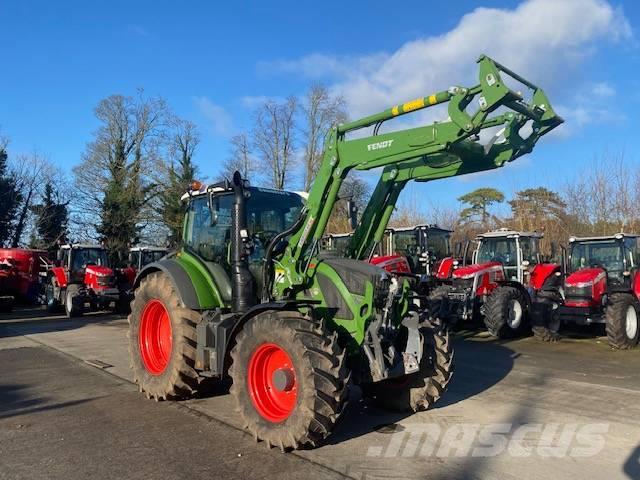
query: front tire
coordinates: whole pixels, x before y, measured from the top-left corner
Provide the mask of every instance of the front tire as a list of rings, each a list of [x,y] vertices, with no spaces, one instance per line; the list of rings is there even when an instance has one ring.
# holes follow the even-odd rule
[[[443,319],[448,328],[453,329],[458,325],[459,319],[457,315],[451,314],[450,309],[449,293],[454,289],[449,285],[440,285],[431,291],[428,297],[428,308],[431,315],[438,318]]]
[[[527,313],[527,307],[528,303],[524,294],[517,288],[509,286],[500,286],[491,293],[485,303],[485,309],[484,322],[487,329],[491,335],[500,339],[511,338],[521,335],[524,333],[528,324]]]
[[[48,313],[57,313],[60,309],[60,289],[57,284],[55,278],[51,277],[47,283],[45,287],[45,292],[46,306]]]
[[[231,391],[246,428],[258,439],[265,441],[270,446],[278,446],[282,450],[308,445],[315,446],[329,436],[345,405],[348,393],[348,372],[345,362],[345,353],[337,342],[337,335],[329,333],[322,324],[306,318],[297,312],[264,312],[249,320],[237,336],[236,343],[231,352],[232,364],[229,373],[233,380]]]
[[[200,314],[182,306],[182,302],[166,273],[156,272],[145,277],[136,291],[131,312],[128,317],[129,327],[129,348],[134,380],[147,397],[162,400],[186,398],[192,395],[198,383],[198,374],[195,369],[196,349],[196,325],[200,319]]]
[[[84,305],[80,293],[80,286],[73,284],[67,286],[65,293],[65,302],[64,304],[66,316],[69,318],[74,318],[82,315]]]
[[[415,412],[431,408],[446,391],[454,370],[454,352],[449,336],[449,330],[443,326],[440,320],[436,319],[425,323],[429,325],[420,328],[420,333],[423,338],[423,353],[420,365],[420,370],[416,373],[376,383],[362,385],[363,395],[370,398],[378,405],[386,409],[403,412]]]
[[[606,329],[608,340],[611,346],[618,349],[629,349],[633,348],[637,345],[640,331],[640,324],[638,314],[638,302],[634,296],[630,294],[615,294],[610,296],[610,303],[606,310]]]

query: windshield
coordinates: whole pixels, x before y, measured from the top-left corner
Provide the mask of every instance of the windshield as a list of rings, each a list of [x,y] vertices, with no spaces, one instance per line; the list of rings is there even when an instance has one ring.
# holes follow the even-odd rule
[[[88,265],[108,266],[107,254],[104,249],[94,248],[78,248],[80,249],[73,249],[71,270],[75,271],[83,269]]]
[[[483,238],[479,246],[477,256],[476,263],[499,262],[508,267],[517,267],[517,255],[516,238],[501,238]]]
[[[346,256],[346,251],[349,246],[351,238],[351,235],[346,235],[344,236],[338,236],[330,238],[329,251],[333,252],[339,256]]]
[[[188,247],[205,260],[215,262],[228,267],[233,199],[233,194],[221,194],[212,197],[210,209],[208,197],[204,195],[192,199],[187,213],[184,242]],[[254,240],[254,251],[250,258],[255,261],[263,258],[265,249],[268,244],[275,235],[290,227],[297,219],[303,206],[301,197],[295,194],[281,191],[255,188],[250,190],[251,194],[246,203],[248,228]],[[215,222],[212,226],[211,215],[212,210],[215,214]]]
[[[605,269],[610,272],[622,272],[625,268],[625,251],[622,241],[612,240],[605,240],[578,242],[571,243],[570,260],[570,268],[572,272],[583,268],[594,267],[600,267]],[[630,267],[634,265],[631,250],[628,250],[628,256],[627,261]]]
[[[159,260],[166,255],[166,251],[161,250],[155,251],[148,250],[142,252],[142,258],[141,267],[151,263],[155,262]]]
[[[450,251],[449,232],[429,231],[428,236],[428,248],[434,255],[436,259],[441,259],[450,255]]]
[[[421,253],[420,248],[419,235],[423,235],[421,230],[419,234],[416,230],[409,230],[405,231],[394,231],[393,233],[394,249],[396,253],[407,255],[414,255]]]

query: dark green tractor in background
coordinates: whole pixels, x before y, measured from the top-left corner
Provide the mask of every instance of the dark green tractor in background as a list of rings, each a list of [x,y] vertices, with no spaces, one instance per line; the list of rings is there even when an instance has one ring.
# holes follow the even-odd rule
[[[495,168],[531,149],[538,136],[560,123],[541,90],[536,88],[529,104],[502,83],[499,72],[515,75],[485,56],[480,58],[480,84],[470,88],[458,87],[394,107],[375,115],[333,128],[327,133],[323,160],[307,199],[295,193],[253,187],[236,172],[232,180],[207,186],[195,185],[185,198],[188,204],[181,250],[145,267],[137,276],[129,330],[130,348],[135,380],[148,397],[163,399],[188,398],[205,378],[232,377],[231,391],[246,426],[256,438],[283,449],[316,444],[328,437],[345,406],[351,384],[360,385],[364,394],[382,405],[399,410],[415,411],[428,408],[442,396],[451,377],[453,354],[447,333],[426,308],[417,308],[409,279],[396,276],[358,259],[320,255],[320,244],[343,181],[352,169],[367,170],[384,166],[393,179],[407,161],[445,177],[468,172],[464,162],[479,160],[487,149]],[[449,121],[381,135],[377,130],[383,121],[436,104],[449,102]],[[484,128],[503,126],[508,141],[484,146],[477,144],[477,134]],[[374,125],[374,136],[349,138],[349,132]],[[534,135],[523,139],[518,132],[530,120]],[[475,98],[479,107],[472,113],[465,112]],[[513,111],[491,116],[501,106]]]

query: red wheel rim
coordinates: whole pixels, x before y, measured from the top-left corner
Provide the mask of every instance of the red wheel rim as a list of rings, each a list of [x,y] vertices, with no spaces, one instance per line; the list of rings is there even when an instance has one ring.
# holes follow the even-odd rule
[[[293,363],[287,352],[277,345],[272,343],[268,343],[259,346],[252,354],[248,365],[248,387],[252,402],[259,414],[267,420],[275,423],[285,421],[295,408],[297,397],[297,382]]]
[[[142,313],[138,337],[140,350],[143,363],[147,371],[153,375],[159,375],[167,368],[172,350],[172,331],[170,318],[168,312],[161,300],[153,299],[146,304]]]

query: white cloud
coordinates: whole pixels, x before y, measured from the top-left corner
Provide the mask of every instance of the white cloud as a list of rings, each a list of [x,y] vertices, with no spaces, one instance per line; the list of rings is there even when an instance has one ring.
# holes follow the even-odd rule
[[[344,96],[349,106],[350,115],[355,118],[386,108],[391,104],[445,89],[452,84],[470,84],[476,82],[475,61],[480,53],[485,53],[547,89],[568,78],[566,72],[577,66],[592,54],[598,42],[613,41],[632,38],[631,28],[623,13],[604,0],[526,0],[514,9],[478,8],[463,16],[457,26],[442,35],[427,37],[406,43],[394,52],[359,56],[335,56],[315,53],[296,60],[281,60],[261,63],[258,69],[263,72],[278,72],[331,80],[334,90]],[[609,92],[606,84],[600,84],[597,90],[602,97]]]
[[[285,99],[281,97],[268,96],[264,95],[260,95],[254,96],[249,95],[241,97],[241,104],[246,108],[250,109],[254,109],[264,104],[269,101],[271,101],[279,103],[284,101]]]
[[[224,107],[221,106],[214,103],[206,97],[195,97],[195,103],[203,115],[209,122],[213,133],[222,136],[229,136],[233,131],[233,122],[231,117]]]

